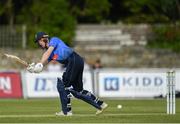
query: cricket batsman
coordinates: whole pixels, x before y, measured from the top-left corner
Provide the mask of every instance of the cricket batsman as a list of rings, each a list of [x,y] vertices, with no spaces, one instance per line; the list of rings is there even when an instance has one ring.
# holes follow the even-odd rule
[[[71,48],[66,45],[60,38],[56,37],[49,37],[49,35],[44,32],[38,32],[35,37],[35,43],[41,47],[41,48],[46,50],[42,56],[41,60],[37,64],[33,63],[29,64],[27,68],[28,71],[32,73],[38,73],[42,72],[44,66],[50,62],[51,61],[56,61],[60,63],[65,65],[66,69],[64,73],[63,74],[62,78],[57,77],[57,89],[59,93],[59,96],[61,104],[61,111],[56,113],[57,116],[72,116],[73,114],[71,108],[71,94],[75,97],[84,101],[95,107],[97,110],[96,114],[98,114],[102,113],[104,109],[108,107],[108,104],[107,104],[99,99],[91,93],[83,88],[83,83],[82,79],[84,66],[84,62],[83,58],[79,55]]]

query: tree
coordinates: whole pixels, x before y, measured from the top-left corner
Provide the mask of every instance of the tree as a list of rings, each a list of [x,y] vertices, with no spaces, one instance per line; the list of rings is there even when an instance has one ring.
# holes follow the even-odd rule
[[[143,0],[133,0],[135,1],[130,0],[126,0],[124,1],[124,5],[130,12],[130,17],[129,17],[125,20],[131,22],[155,23],[164,22],[169,22],[176,21],[180,18],[177,16],[178,10],[178,2],[177,2],[178,0]]]
[[[180,19],[180,5],[179,0],[169,0],[171,1],[167,0],[161,0],[161,2],[163,5],[161,7],[162,14],[166,15],[169,19],[171,22],[175,22]]]
[[[32,0],[34,1],[29,1],[24,7],[21,14],[18,17],[18,23],[24,23],[28,25],[28,27],[30,27],[28,31],[30,35],[29,34],[31,42],[34,39],[34,34],[38,31],[44,31],[51,35],[53,35],[60,36],[66,43],[70,45],[72,41],[72,39],[74,32],[75,24],[75,20],[71,14],[70,13],[68,7],[69,7],[67,2],[65,1],[67,0]],[[29,45],[33,45],[34,44],[30,43]]]
[[[110,2],[109,4],[108,0],[70,0],[70,5],[72,6],[70,6],[72,14],[74,15],[79,23],[99,23],[104,20],[105,20],[109,13],[110,6]]]
[[[125,9],[124,2],[123,0],[109,0],[110,5],[111,3],[109,14],[107,18],[107,20],[109,20],[114,23],[115,23],[124,19],[125,18],[127,18],[129,14],[129,11],[126,7]]]
[[[8,22],[8,23],[11,27],[14,23],[14,15],[13,10],[14,12],[14,6],[12,5],[14,5],[12,0],[2,0],[0,3],[0,15],[1,15],[6,19],[2,20],[2,23]]]

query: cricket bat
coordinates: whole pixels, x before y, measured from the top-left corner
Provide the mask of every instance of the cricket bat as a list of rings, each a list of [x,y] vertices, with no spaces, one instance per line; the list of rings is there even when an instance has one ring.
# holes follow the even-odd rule
[[[25,61],[18,57],[14,55],[8,54],[4,54],[6,57],[18,62],[23,65],[27,67],[28,67],[29,64]]]

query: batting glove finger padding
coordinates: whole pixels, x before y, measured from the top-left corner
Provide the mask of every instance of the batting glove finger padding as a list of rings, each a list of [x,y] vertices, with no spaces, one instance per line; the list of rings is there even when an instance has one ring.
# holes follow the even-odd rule
[[[43,64],[41,63],[37,63],[34,67],[34,73],[38,73],[42,72],[43,68]]]
[[[35,72],[34,71],[35,65],[35,63],[32,63],[28,65],[27,70],[31,73]]]

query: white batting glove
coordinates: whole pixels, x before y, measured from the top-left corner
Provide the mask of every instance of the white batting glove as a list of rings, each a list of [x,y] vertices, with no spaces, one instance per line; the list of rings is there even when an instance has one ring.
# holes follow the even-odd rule
[[[43,64],[41,63],[37,63],[34,67],[33,71],[35,72],[33,73],[38,73],[42,72],[43,68]]]
[[[27,69],[30,73],[34,73],[34,71],[35,63],[32,63],[28,65]]]

